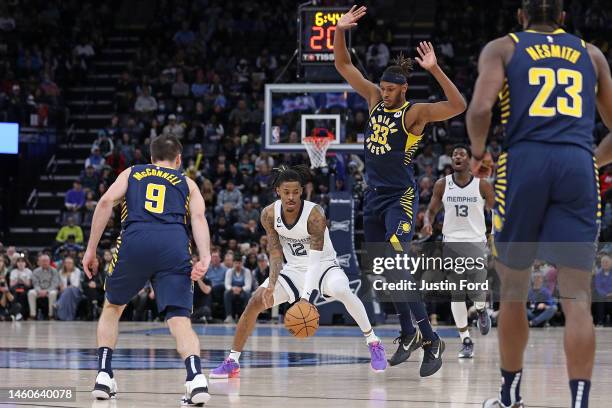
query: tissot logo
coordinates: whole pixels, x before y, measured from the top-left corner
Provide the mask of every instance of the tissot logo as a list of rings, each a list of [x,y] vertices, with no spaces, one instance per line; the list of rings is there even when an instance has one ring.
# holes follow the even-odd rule
[[[350,223],[350,219],[345,221],[333,221],[331,222],[330,231],[342,231],[349,232]]]
[[[350,267],[350,264],[351,254],[346,254],[338,256],[337,255],[337,260],[340,266],[342,267],[346,267],[346,268]]]

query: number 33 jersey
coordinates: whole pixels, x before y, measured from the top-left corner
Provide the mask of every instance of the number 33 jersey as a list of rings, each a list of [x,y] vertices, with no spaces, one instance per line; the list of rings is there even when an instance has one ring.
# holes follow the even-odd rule
[[[444,214],[443,233],[445,242],[481,242],[485,240],[486,228],[484,212],[485,201],[480,192],[480,178],[472,177],[469,183],[462,187],[455,183],[455,182],[452,174],[445,177],[445,188],[442,200],[444,207]]]
[[[400,194],[415,183],[412,160],[422,136],[409,133],[405,126],[404,118],[411,105],[407,100],[402,106],[396,109],[386,109],[382,101],[373,107],[370,113],[364,145],[365,155],[366,183],[370,187],[401,191]]]
[[[158,224],[187,224],[187,220],[189,204],[189,188],[184,174],[179,170],[149,164],[132,166],[128,182],[128,186],[125,198],[121,206],[121,216],[122,228],[126,229],[130,224],[144,222]]]
[[[308,261],[310,248],[311,237],[309,233],[307,224],[310,213],[315,208],[316,204],[309,201],[303,200],[299,210],[297,220],[292,224],[287,224],[283,215],[281,200],[277,200],[274,205],[274,227],[279,236],[280,241],[287,264],[294,268],[306,271],[309,265]],[[325,228],[323,251],[321,261],[336,261],[336,254],[331,241],[328,228]]]
[[[579,145],[590,152],[592,151],[596,95],[596,74],[585,41],[560,29],[550,33],[543,33],[530,30],[508,34],[515,44],[514,54],[505,68],[506,79],[500,94],[501,120],[505,127],[505,145],[506,149],[522,141]]]

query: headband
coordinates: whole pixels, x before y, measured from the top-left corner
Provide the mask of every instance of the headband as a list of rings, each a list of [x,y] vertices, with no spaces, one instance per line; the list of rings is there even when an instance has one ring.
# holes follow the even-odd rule
[[[406,77],[402,74],[391,72],[385,71],[381,77],[381,81],[389,82],[397,84],[402,85],[407,83]]]

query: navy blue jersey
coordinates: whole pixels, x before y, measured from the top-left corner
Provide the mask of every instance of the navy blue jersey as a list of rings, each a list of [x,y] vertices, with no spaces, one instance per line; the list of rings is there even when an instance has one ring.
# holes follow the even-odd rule
[[[543,33],[530,30],[508,34],[515,43],[515,51],[506,68],[506,82],[500,94],[502,122],[505,126],[505,149],[519,142],[526,141],[577,145],[592,152],[597,80],[595,71],[583,40],[560,29],[551,33]]]
[[[127,191],[121,210],[121,221],[124,229],[132,223],[143,222],[158,224],[179,224],[186,225],[189,205],[189,189],[185,175],[181,171],[150,164],[145,165],[138,165],[131,167]]]
[[[412,160],[422,136],[411,134],[405,127],[404,116],[412,105],[408,102],[396,109],[386,109],[382,101],[375,105],[370,113],[366,132],[365,151],[366,182],[369,187],[394,189],[402,192],[415,184]]]

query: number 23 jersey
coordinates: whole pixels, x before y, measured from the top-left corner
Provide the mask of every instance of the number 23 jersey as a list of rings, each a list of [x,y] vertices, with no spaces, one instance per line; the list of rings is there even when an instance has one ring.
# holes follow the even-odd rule
[[[121,219],[123,230],[131,224],[143,222],[157,224],[179,224],[186,225],[189,205],[189,189],[185,175],[179,170],[149,164],[147,165],[136,165],[131,167],[126,195],[121,207]]]
[[[514,53],[506,67],[506,80],[500,93],[501,122],[505,127],[505,138],[504,143],[506,149],[521,141],[568,144],[577,145],[592,152],[596,94],[596,75],[585,41],[560,29],[550,33],[545,33],[529,30],[508,34],[515,44]]]
[[[303,200],[301,208],[299,209],[298,217],[294,224],[287,224],[283,216],[281,200],[277,200],[274,204],[274,227],[279,236],[279,238],[287,265],[300,270],[306,271],[309,265],[308,261],[310,248],[311,236],[308,231],[308,219],[316,204],[309,201]],[[325,228],[323,251],[321,261],[336,261],[336,254],[331,241],[328,228]]]

